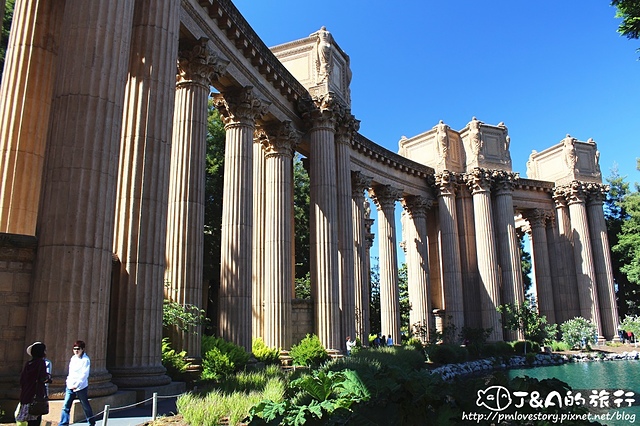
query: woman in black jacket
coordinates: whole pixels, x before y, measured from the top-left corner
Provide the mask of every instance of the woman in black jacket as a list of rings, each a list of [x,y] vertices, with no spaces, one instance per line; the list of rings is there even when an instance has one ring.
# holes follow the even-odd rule
[[[47,364],[45,357],[46,353],[46,347],[44,343],[40,342],[36,342],[27,348],[27,352],[32,358],[25,365],[21,373],[20,380],[21,391],[20,396],[20,405],[16,417],[16,422],[27,422],[28,426],[38,426],[41,424],[42,416],[29,414],[29,404],[34,401],[35,396],[42,397],[47,397],[47,389],[46,384],[51,382],[50,368]]]

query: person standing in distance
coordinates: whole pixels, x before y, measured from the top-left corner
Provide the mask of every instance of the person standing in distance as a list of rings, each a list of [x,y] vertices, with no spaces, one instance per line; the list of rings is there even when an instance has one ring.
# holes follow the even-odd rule
[[[71,358],[69,364],[69,370],[66,382],[66,387],[64,401],[59,425],[64,426],[69,425],[71,406],[76,397],[80,400],[85,415],[90,425],[94,426],[96,423],[88,398],[88,381],[90,370],[90,360],[85,351],[86,346],[84,341],[79,340],[74,343],[73,350],[74,354]]]

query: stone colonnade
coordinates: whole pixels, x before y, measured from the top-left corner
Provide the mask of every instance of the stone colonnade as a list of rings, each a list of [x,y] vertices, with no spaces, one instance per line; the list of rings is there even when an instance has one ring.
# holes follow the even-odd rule
[[[308,149],[311,190],[311,269],[314,330],[329,351],[342,351],[347,334],[366,343],[369,332],[370,249],[377,236],[380,262],[381,332],[400,342],[397,247],[396,202],[403,202],[411,326],[430,331],[437,324],[492,328],[491,340],[519,337],[503,331],[496,305],[524,300],[514,217],[520,209],[530,223],[540,311],[558,322],[578,314],[596,321],[604,338],[615,336],[617,315],[602,203],[604,185],[576,182],[555,188],[541,207],[521,209],[514,200],[519,178],[514,173],[476,168],[465,173],[428,170],[416,185],[418,164],[378,148],[365,166],[354,148],[359,125],[346,101],[330,91],[311,91],[287,107],[275,94],[277,82],[259,77],[234,79],[228,74],[241,68],[213,52],[207,39],[182,38],[179,0],[17,1],[0,94],[0,233],[37,236],[37,245],[26,318],[21,336],[0,341],[5,346],[46,340],[55,369],[54,391],[62,388],[72,341],[85,339],[92,359],[92,396],[113,394],[118,387],[160,386],[170,382],[161,363],[163,299],[203,307],[204,160],[208,102],[212,85],[220,90],[212,99],[224,122],[226,136],[218,328],[220,336],[250,350],[253,337],[262,337],[269,346],[290,349],[293,287],[293,154],[303,141]],[[201,356],[199,338],[177,331],[171,337],[195,362]],[[367,192],[377,207],[377,235],[373,235]],[[19,371],[22,353],[0,363]],[[289,108],[284,115],[273,114],[275,108]],[[245,81],[274,86],[256,88]]]

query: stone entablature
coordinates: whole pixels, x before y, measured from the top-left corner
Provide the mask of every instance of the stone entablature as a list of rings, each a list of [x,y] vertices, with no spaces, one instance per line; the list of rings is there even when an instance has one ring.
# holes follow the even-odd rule
[[[602,176],[599,163],[600,154],[597,148],[597,144],[591,138],[586,142],[579,141],[567,134],[565,138],[557,144],[540,152],[533,150],[527,163],[527,176],[532,179],[537,179],[554,182],[559,185],[566,184],[575,180],[602,183]]]
[[[425,165],[432,167],[438,172],[446,170],[458,173],[466,172],[476,168],[494,169],[508,171],[513,170],[509,151],[510,139],[507,128],[504,123],[500,123],[496,126],[485,124],[474,117],[460,132],[452,129],[442,121],[428,131],[410,138],[402,137],[399,143],[399,154]]]

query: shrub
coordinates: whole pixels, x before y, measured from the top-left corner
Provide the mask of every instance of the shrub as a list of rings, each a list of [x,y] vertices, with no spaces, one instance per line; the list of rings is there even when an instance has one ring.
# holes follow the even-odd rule
[[[571,349],[571,348],[567,343],[560,341],[552,341],[551,344],[552,351],[567,351]]]
[[[269,348],[264,342],[262,338],[258,337],[253,340],[252,347],[252,352],[254,356],[259,362],[263,362],[266,364],[279,364],[280,360],[280,353],[279,349],[275,348]]]
[[[482,350],[482,354],[489,357],[498,356],[508,356],[514,354],[514,349],[512,345],[507,342],[501,341],[496,341],[498,342],[487,343],[483,345]]]
[[[536,353],[540,352],[540,346],[538,343],[530,341],[514,341],[513,344],[513,349],[516,354]]]
[[[597,326],[591,321],[581,317],[577,317],[566,321],[561,325],[562,341],[569,345],[572,348],[589,348],[591,343],[595,343],[597,338]]]
[[[429,357],[432,362],[441,364],[465,362],[468,358],[468,352],[466,348],[455,345],[449,344],[443,344],[437,345],[430,351]]]
[[[249,354],[243,348],[221,338],[217,338],[212,336],[204,336],[202,341],[203,367],[202,379],[207,380],[219,380],[243,368],[246,364],[249,358]]]
[[[306,337],[301,340],[299,344],[293,345],[289,354],[291,356],[294,365],[304,366],[311,365],[317,365],[329,359],[328,353],[316,335],[311,335],[307,334]]]
[[[409,338],[404,344],[405,346],[412,347],[420,351],[422,351],[424,347],[420,338],[414,336],[414,337]]]
[[[162,339],[162,365],[166,368],[167,372],[166,374],[174,380],[182,380],[185,373],[190,364],[189,362],[185,361],[186,351],[176,352],[171,346],[170,340],[166,337]]]

